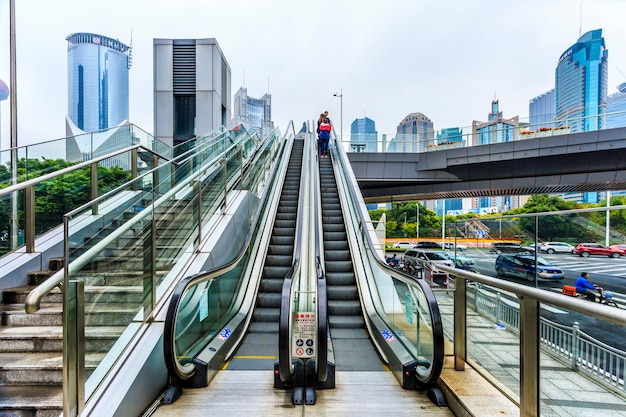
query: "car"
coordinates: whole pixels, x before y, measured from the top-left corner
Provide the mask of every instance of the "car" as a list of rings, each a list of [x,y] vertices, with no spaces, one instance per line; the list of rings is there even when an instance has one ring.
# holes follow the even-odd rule
[[[498,276],[502,277],[509,276],[521,278],[531,281],[535,281],[535,254],[526,254],[518,253],[516,254],[501,254],[496,258],[495,265],[495,269]],[[564,273],[562,269],[552,264],[541,257],[536,257],[536,271],[537,279],[542,280],[560,280],[564,278]]]
[[[461,244],[457,244],[449,242],[444,242],[444,246],[443,244],[444,249],[450,250],[453,251],[456,249],[458,251],[463,251],[467,250],[467,246]]]
[[[594,243],[579,243],[574,249],[574,253],[575,253],[582,257],[587,257],[591,255],[599,255],[608,256],[614,258],[618,258],[622,256],[626,255],[626,250],[618,248],[614,248],[608,247],[602,244]]]
[[[504,253],[514,253],[527,252],[531,252],[534,250],[529,247],[525,247],[517,243],[509,242],[494,242],[489,249],[490,252],[499,254]]]
[[[549,254],[558,253],[574,253],[574,246],[564,242],[542,242],[539,248],[540,252],[545,252]]]
[[[440,249],[442,248],[441,243],[433,241],[419,241],[415,246],[415,248],[430,249]]]
[[[395,242],[392,247],[395,248],[402,248],[407,249],[416,247],[415,246],[415,244],[410,242]]]
[[[624,250],[626,251],[626,244],[617,244],[609,246],[609,248],[615,249]]]
[[[426,267],[432,267],[436,270],[436,265],[442,265],[454,268],[455,266],[454,262],[445,251],[437,250],[410,249],[405,252],[404,259],[415,262]]]

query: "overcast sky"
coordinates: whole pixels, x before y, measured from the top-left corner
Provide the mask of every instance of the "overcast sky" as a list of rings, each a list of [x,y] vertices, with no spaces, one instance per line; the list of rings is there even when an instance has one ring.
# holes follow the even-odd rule
[[[216,38],[232,70],[232,93],[245,84],[251,97],[259,97],[268,91],[272,94],[273,121],[284,130],[290,119],[300,126],[302,121],[315,119],[321,111],[328,109],[338,131],[341,119],[340,99],[332,96],[337,92],[343,93],[343,131],[347,135],[352,120],[366,116],[374,120],[378,133],[392,133],[407,113],[422,112],[434,122],[435,129],[471,125],[472,120],[486,120],[495,96],[505,117],[528,117],[528,100],[554,87],[554,72],[559,56],[578,39],[582,16],[582,32],[602,28],[609,54],[609,94],[626,78],[626,57],[626,0],[534,0],[516,1],[488,0],[333,0],[302,1],[294,0],[105,0],[16,0],[18,135],[19,146],[65,136],[64,118],[67,113],[67,35],[78,32],[96,33],[130,43],[132,29],[133,66],[130,72],[130,121],[149,132],[153,132],[152,38]],[[0,78],[9,86],[9,0],[0,0]],[[2,102],[2,149],[9,147],[9,100]]]

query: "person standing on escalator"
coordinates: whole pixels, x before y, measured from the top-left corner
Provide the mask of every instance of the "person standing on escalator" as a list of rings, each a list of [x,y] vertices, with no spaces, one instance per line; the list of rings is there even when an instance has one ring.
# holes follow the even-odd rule
[[[319,127],[318,137],[319,141],[319,149],[321,157],[328,157],[329,152],[328,151],[328,146],[330,137],[330,133],[332,129],[332,126],[329,119],[325,117]]]

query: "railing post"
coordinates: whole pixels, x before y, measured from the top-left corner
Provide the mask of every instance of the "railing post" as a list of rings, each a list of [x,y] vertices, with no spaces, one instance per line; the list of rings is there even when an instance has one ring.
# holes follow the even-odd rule
[[[497,323],[500,323],[500,318],[501,320],[500,314],[501,296],[499,290],[496,295],[496,301],[495,314],[495,318]]]
[[[202,180],[198,180],[193,182],[194,196],[193,205],[193,209],[196,215],[196,220],[198,227],[198,236],[197,241],[199,246],[202,241],[202,216],[203,218],[202,211]]]
[[[144,321],[149,319],[156,303],[156,243],[157,238],[156,227],[156,213],[152,212],[152,217],[143,228],[143,301]]]
[[[90,200],[92,201],[97,199],[98,195],[98,162],[90,164]],[[97,203],[94,203],[91,208],[92,208],[92,215],[98,215],[98,207]]]
[[[460,284],[455,286],[454,299],[454,347],[455,369],[457,371],[463,371],[465,367],[466,357],[466,301],[466,280],[458,277],[457,278]]]
[[[25,208],[24,231],[24,235],[26,251],[28,253],[33,253],[35,250],[35,192],[34,185],[28,186],[25,190]]]
[[[572,329],[572,335],[571,358],[572,370],[577,371],[578,369],[579,344],[579,337],[580,327],[578,322],[574,322]]]
[[[228,191],[227,186],[228,182],[227,175],[227,164],[226,157],[225,157],[223,158],[222,159],[223,172],[224,188],[224,203],[223,207],[225,208],[227,204],[227,195]]]
[[[152,159],[153,159],[153,188],[154,190],[155,198],[158,198],[159,190],[160,183],[160,178],[158,166],[159,158],[158,156],[154,155]]]
[[[138,185],[136,181],[134,181],[138,176],[138,148],[134,147],[131,151],[131,180],[133,180],[132,185],[132,191],[136,191]]]
[[[539,417],[540,413],[540,373],[539,362],[540,348],[539,325],[540,320],[539,301],[533,298],[524,296],[519,296],[520,304],[520,416],[529,417]]]
[[[65,286],[63,316],[63,417],[77,417],[83,410],[85,405],[84,384],[85,380],[84,375],[85,338],[84,317],[84,282],[79,280],[69,280]]]

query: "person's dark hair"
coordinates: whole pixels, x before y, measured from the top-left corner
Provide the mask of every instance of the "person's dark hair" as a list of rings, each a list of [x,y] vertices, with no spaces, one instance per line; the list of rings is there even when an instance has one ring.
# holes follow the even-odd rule
[[[586,272],[581,272],[581,276],[583,276],[587,278],[588,277],[588,273]]]

